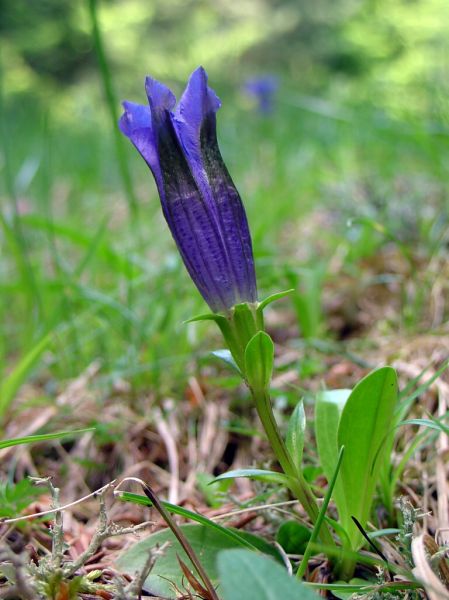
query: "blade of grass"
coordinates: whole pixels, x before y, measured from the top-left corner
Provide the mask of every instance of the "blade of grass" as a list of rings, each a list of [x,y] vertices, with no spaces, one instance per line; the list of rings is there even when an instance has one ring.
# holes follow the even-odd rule
[[[156,509],[164,520],[186,553],[196,570],[198,575],[202,581],[210,597],[210,600],[219,600],[218,596],[212,583],[201,562],[198,558],[190,543],[178,525],[171,517],[169,513],[165,508],[157,496],[149,486],[143,482],[141,484],[143,488],[144,492],[151,501]]]
[[[100,232],[96,233],[93,238],[80,230],[60,222],[50,221],[49,219],[36,214],[21,215],[21,222],[25,225],[37,230],[48,231],[52,231],[54,235],[67,240],[75,244],[80,247],[84,247],[88,249],[94,248],[96,259],[100,258],[104,261],[117,272],[126,275],[130,272],[140,274],[145,271],[143,262],[139,265],[136,258],[121,254],[113,249],[107,242],[97,238]]]
[[[10,375],[4,379],[0,387],[0,424],[14,399],[15,395],[28,376],[29,374],[51,342],[53,334],[50,332],[40,339],[25,355],[16,366]]]
[[[331,481],[329,484],[328,489],[321,507],[314,527],[300,564],[297,571],[296,576],[298,579],[302,579],[306,571],[308,562],[311,555],[313,546],[319,535],[320,529],[325,517],[325,516],[340,469],[344,453],[344,445],[340,449],[335,470]]]
[[[108,108],[119,167],[131,215],[135,217],[138,211],[138,205],[132,184],[132,180],[128,164],[122,138],[117,125],[119,116],[117,109],[118,103],[114,91],[111,74],[104,49],[104,46],[100,29],[97,11],[97,0],[88,0],[89,13],[91,22],[93,42],[99,66],[103,86]]]
[[[77,429],[78,430],[67,431],[29,436],[0,441],[0,450],[10,447],[18,445],[34,443],[43,441],[65,437],[69,437],[79,435],[88,432],[95,431],[95,428],[91,428]]]
[[[216,530],[226,535],[234,541],[254,551],[258,551],[258,549],[246,539],[241,536],[233,530],[222,526],[204,516],[179,506],[166,502],[161,501],[161,503],[165,509],[169,512],[180,516]],[[127,501],[146,506],[153,506],[152,502],[148,497],[128,492],[117,491],[116,493],[119,499],[123,501]]]

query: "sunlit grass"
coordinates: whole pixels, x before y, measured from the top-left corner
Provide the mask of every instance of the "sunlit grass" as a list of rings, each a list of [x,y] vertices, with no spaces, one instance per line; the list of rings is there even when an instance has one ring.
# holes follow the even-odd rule
[[[184,381],[201,351],[194,328],[182,322],[203,309],[202,301],[190,285],[161,215],[153,181],[131,148],[125,148],[139,202],[138,220],[130,218],[117,165],[111,132],[103,118],[90,116],[79,123],[69,120],[57,128],[49,111],[26,103],[27,111],[9,107],[4,122],[6,167],[11,176],[0,189],[5,201],[2,241],[3,247],[1,298],[5,335],[2,349],[4,370],[8,371],[48,333],[53,337],[50,349],[40,363],[56,381],[77,375],[95,360],[101,359],[103,381],[110,383],[123,378],[138,386],[171,391]],[[274,113],[266,119],[244,107],[237,89],[227,89],[223,95],[223,107],[219,115],[219,134],[223,155],[245,203],[253,235],[261,296],[294,284],[300,289],[303,306],[296,306],[299,325],[306,337],[322,336],[329,331],[321,305],[324,289],[336,276],[329,267],[339,252],[342,271],[356,278],[363,268],[361,263],[397,239],[413,245],[427,261],[440,251],[448,220],[443,182],[445,133],[433,133],[426,124],[396,121],[373,110],[338,106],[329,101],[323,114],[322,101],[282,90]],[[409,317],[412,327],[419,324],[420,314],[414,308]],[[386,234],[376,230],[375,222],[386,224]],[[359,217],[369,217],[371,224],[356,222]],[[325,222],[315,221],[321,212]],[[13,110],[16,119],[7,118]],[[315,315],[305,314],[313,307]]]

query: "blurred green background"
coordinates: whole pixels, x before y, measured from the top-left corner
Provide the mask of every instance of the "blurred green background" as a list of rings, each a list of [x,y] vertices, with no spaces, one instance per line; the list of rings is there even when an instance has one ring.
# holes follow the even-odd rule
[[[143,1],[1,0],[1,136],[0,175],[2,256],[0,260],[2,329],[0,354],[4,378],[0,413],[9,410],[21,385],[34,370],[44,396],[51,396],[65,379],[77,376],[95,360],[101,361],[99,382],[108,390],[124,379],[134,390],[151,389],[156,396],[174,392],[208,349],[200,342],[204,325],[184,326],[182,321],[205,308],[185,273],[162,218],[152,176],[130,143],[118,136],[115,124],[122,99],[145,102],[143,79],[148,73],[172,87],[179,96],[190,72],[202,63],[223,103],[219,116],[219,137],[224,158],[247,207],[254,240],[261,296],[293,285],[300,291],[294,300],[300,335],[313,338],[332,334],[322,301],[323,291],[344,276],[363,284],[361,259],[376,255],[386,242],[395,241],[411,270],[417,266],[410,249],[427,263],[444,251],[448,220],[447,184],[448,160],[449,13],[446,0],[290,0]],[[244,89],[246,78],[269,74],[278,77],[273,111],[263,116]],[[423,327],[421,311],[434,281],[421,281],[422,294],[404,297],[400,322],[385,316],[385,327]],[[329,265],[337,259],[338,275]]]

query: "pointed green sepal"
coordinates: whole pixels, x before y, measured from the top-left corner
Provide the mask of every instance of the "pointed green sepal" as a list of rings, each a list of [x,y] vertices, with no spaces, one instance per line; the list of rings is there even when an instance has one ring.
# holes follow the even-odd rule
[[[306,424],[306,418],[304,409],[303,400],[301,399],[297,404],[290,418],[287,431],[286,442],[287,449],[294,464],[298,471],[301,470]]]
[[[212,355],[225,363],[235,369],[242,377],[243,375],[229,349],[219,349],[212,352]]]
[[[242,341],[243,349],[245,348],[247,343],[256,334],[259,329],[256,321],[255,310],[255,305],[253,304],[244,303],[235,305],[232,309],[232,322],[238,338]]]
[[[294,288],[293,288],[276,293],[275,293],[269,296],[260,302],[257,306],[257,313],[261,314],[266,307],[267,305],[288,295],[294,292]]]
[[[273,369],[274,355],[274,345],[269,335],[262,331],[258,331],[251,339],[247,345],[245,351],[245,375],[250,388],[261,391],[267,390],[270,384]]]
[[[182,323],[187,324],[195,322],[212,320],[211,321],[219,322],[221,320],[225,320],[225,316],[215,313],[206,313],[204,314],[198,315],[184,321],[185,322]]]

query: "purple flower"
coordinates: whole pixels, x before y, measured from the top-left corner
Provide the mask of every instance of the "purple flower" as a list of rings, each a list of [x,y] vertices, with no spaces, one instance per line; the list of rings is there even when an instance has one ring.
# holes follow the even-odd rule
[[[257,108],[260,113],[267,115],[274,111],[274,98],[279,86],[277,77],[273,75],[261,75],[263,76],[254,77],[247,79],[244,85],[244,89],[248,95],[252,96],[257,102]]]
[[[216,112],[222,103],[208,86],[206,73],[201,66],[193,73],[177,106],[175,96],[166,86],[148,76],[145,83],[149,106],[145,106],[128,102],[123,103],[125,111],[120,120],[120,129],[133,143],[152,171],[158,190],[164,215],[189,274],[213,312],[227,311],[236,304],[258,300],[251,239],[244,207],[221,156],[216,135]]]

